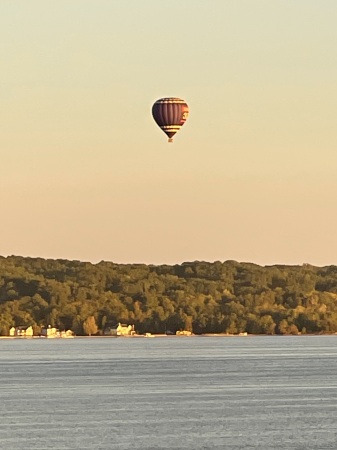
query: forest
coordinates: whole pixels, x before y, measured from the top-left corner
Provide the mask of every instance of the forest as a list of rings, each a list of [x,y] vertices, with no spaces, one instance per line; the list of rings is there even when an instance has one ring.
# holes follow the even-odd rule
[[[0,335],[6,336],[12,326],[32,326],[37,336],[43,327],[50,326],[63,330],[71,329],[76,335],[104,334],[105,330],[119,322],[133,324],[137,333],[142,334],[146,332],[173,334],[180,330],[190,331],[195,334],[218,333],[236,334],[240,333],[273,335],[337,333],[337,266],[316,267],[308,264],[295,266],[283,265],[261,266],[251,263],[231,261],[211,262],[196,261],[173,265],[122,264],[104,261],[98,263],[13,256],[0,257]]]

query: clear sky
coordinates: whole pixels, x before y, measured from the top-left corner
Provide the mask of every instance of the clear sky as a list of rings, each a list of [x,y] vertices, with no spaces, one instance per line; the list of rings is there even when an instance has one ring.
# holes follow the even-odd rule
[[[231,259],[262,264],[337,264],[337,0],[56,0],[1,0],[0,10],[0,254],[78,260],[96,262],[103,260],[121,263],[172,264],[198,260],[210,261]],[[167,95],[184,98],[190,106],[190,117],[171,145],[152,119],[151,108],[154,101]]]

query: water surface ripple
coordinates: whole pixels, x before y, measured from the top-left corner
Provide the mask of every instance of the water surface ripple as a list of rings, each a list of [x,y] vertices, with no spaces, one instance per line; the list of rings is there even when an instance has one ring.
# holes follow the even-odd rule
[[[153,339],[140,338],[0,339],[0,449],[12,450],[22,448],[72,450],[103,450],[107,449],[130,450],[182,449],[187,450],[215,449],[302,450],[337,449],[337,336],[276,337],[157,337]]]

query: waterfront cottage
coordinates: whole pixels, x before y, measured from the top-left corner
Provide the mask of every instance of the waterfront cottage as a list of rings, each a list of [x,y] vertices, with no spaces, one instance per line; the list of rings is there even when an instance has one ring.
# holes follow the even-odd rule
[[[49,325],[47,328],[42,328],[41,332],[41,336],[48,338],[51,338],[60,337],[60,333],[59,330]]]
[[[72,330],[67,330],[65,331],[61,331],[60,333],[60,337],[63,338],[73,338],[74,336],[74,334]]]
[[[41,333],[41,337],[52,338],[73,338],[74,336],[74,334],[72,330],[61,331],[61,333],[57,328],[49,326],[46,328],[42,328]]]
[[[128,336],[133,335],[135,334],[134,325],[130,325],[118,323],[118,324],[112,327],[106,329],[104,333],[105,335],[120,336]]]
[[[32,337],[33,335],[33,330],[32,326],[20,326],[18,327],[11,327],[9,334],[9,335],[13,337],[17,336],[24,337]]]
[[[180,331],[176,331],[176,335],[179,336],[191,336],[192,334],[192,332],[187,330],[178,330]]]

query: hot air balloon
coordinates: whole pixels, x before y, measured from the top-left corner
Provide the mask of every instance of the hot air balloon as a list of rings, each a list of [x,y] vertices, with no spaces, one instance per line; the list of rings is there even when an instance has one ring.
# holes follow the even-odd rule
[[[187,118],[189,113],[189,109],[187,103],[183,100],[179,98],[171,97],[158,99],[153,105],[152,110],[152,114],[154,119],[157,124],[163,131],[168,137],[168,142],[173,142],[173,137],[180,129],[185,122]]]

